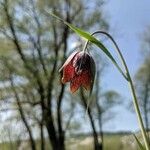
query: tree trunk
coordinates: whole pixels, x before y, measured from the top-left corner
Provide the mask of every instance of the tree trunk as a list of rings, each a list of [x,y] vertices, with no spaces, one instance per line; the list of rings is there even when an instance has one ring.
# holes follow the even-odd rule
[[[89,117],[91,125],[91,126],[93,130],[94,144],[94,149],[97,150],[102,150],[102,144],[100,144],[98,138],[98,134],[97,134],[94,122],[92,116],[90,109],[89,107],[88,112]]]
[[[58,98],[57,109],[57,117],[58,129],[59,147],[60,150],[65,150],[65,143],[64,145],[65,138],[65,134],[63,130],[62,123],[62,118],[61,107],[63,95],[65,86],[62,84],[61,90],[60,94]]]
[[[98,113],[98,117],[99,115],[98,119],[100,132],[101,140],[101,150],[103,150],[103,136],[102,123],[102,119],[101,110],[99,104],[95,104],[97,105]]]
[[[99,103],[99,90],[100,92],[99,88],[100,90],[99,83],[101,71],[99,70],[97,71],[97,75],[96,90],[96,104],[98,115],[99,131],[100,129],[101,144],[100,142],[101,146],[101,150],[103,150],[103,137],[102,122],[102,114],[101,107]]]
[[[96,129],[93,118],[91,113],[91,109],[89,107],[88,110],[87,110],[91,125],[93,131],[94,145],[94,150],[102,150],[102,148],[101,144],[100,144],[98,139],[98,135],[96,131]],[[81,91],[81,96],[83,105],[86,111],[87,108],[87,105],[85,97],[82,90]]]
[[[58,147],[59,146],[58,139],[56,133],[55,126],[54,128],[53,120],[51,116],[51,114],[49,110],[46,110],[45,121],[46,126],[48,133],[49,139],[49,143],[50,141],[53,150],[59,150]]]
[[[147,131],[149,126],[148,125],[148,114],[147,110],[148,96],[148,91],[149,93],[148,88],[148,81],[145,85],[145,89],[144,100],[144,111],[145,125]]]
[[[12,89],[14,93],[18,107],[21,117],[22,120],[28,132],[30,140],[30,143],[32,150],[36,150],[36,147],[35,142],[33,138],[31,130],[25,117],[22,106],[21,106],[19,97],[16,91],[14,85],[13,80],[10,76],[10,80],[12,88]]]
[[[44,138],[43,125],[43,120],[40,125],[40,129],[41,141],[41,150],[45,150],[45,143]]]
[[[149,95],[148,96],[149,90],[149,88],[150,78],[149,78],[145,85],[145,89],[144,98],[144,118],[145,126],[147,133],[149,131],[149,126],[148,113],[148,108],[147,110],[148,105],[148,101]],[[147,134],[148,135],[148,139],[150,143],[150,141],[149,134]]]

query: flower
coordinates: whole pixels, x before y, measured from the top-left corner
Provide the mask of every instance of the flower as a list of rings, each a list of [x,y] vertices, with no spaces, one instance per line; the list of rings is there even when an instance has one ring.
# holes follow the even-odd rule
[[[61,72],[61,71],[63,72],[62,83],[70,82],[70,89],[72,93],[76,92],[81,86],[88,90],[92,89],[94,81],[95,73],[95,63],[93,59],[89,54],[88,52],[80,51],[82,52],[77,51],[75,52],[73,52],[68,58],[59,71]]]

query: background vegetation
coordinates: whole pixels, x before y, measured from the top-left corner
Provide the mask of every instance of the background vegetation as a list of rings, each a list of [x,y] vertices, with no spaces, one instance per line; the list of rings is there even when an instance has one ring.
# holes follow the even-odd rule
[[[103,90],[101,82],[108,64],[100,55],[91,52],[97,64],[97,76],[92,95],[92,102],[86,117],[85,112],[87,106],[87,94],[83,91],[79,91],[76,95],[72,95],[68,92],[68,88],[60,82],[61,76],[58,72],[67,56],[74,50],[81,49],[84,42],[71,32],[65,25],[51,17],[47,12],[52,12],[65,19],[66,21],[89,31],[89,32],[99,28],[103,30],[109,31],[109,25],[103,14],[102,7],[104,4],[104,0],[95,0],[94,3],[80,0],[73,1],[69,0],[25,0],[0,0],[0,85],[0,113],[1,117],[0,134],[0,149],[6,150],[9,149],[20,150],[24,149],[39,150],[60,150],[93,149],[98,150],[137,149],[135,141],[130,133],[107,134],[103,133],[103,124],[115,117],[114,106],[118,106],[123,105],[122,101],[123,97],[113,89],[108,91]],[[143,56],[143,62],[136,75],[135,80],[137,84],[137,89],[140,99],[146,128],[148,131],[150,122],[149,120],[150,84],[149,54],[150,37],[144,34],[145,49],[147,49],[146,55]],[[91,133],[85,135],[81,131],[86,125],[87,122],[91,128]],[[88,47],[92,49],[94,47]]]

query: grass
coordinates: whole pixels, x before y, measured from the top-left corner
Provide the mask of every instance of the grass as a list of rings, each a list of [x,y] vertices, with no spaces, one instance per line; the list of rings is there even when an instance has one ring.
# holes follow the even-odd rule
[[[104,150],[137,150],[137,146],[136,148],[134,137],[132,135],[124,134],[106,134],[108,135],[104,135]],[[92,136],[77,136],[79,137],[70,138],[66,140],[66,150],[93,150],[93,140]],[[3,143],[0,143],[0,150],[17,150],[17,143],[14,143],[7,142]],[[36,142],[37,150],[40,150],[40,142],[38,139]],[[46,150],[51,150],[50,146],[47,141],[45,146],[46,148]],[[30,150],[29,148],[26,148],[22,150],[25,150],[27,149]],[[29,145],[28,142],[27,145]]]
[[[137,149],[135,145],[135,141],[132,135],[131,135],[109,134],[110,135],[105,135],[104,138],[104,150],[135,150]],[[83,139],[84,138],[77,137],[79,138],[75,138],[73,142],[73,140],[69,142],[69,140],[67,146],[67,150],[93,150],[93,139],[92,137],[88,137]]]
[[[0,143],[0,150],[16,150],[17,148],[16,143],[4,142],[6,143]]]

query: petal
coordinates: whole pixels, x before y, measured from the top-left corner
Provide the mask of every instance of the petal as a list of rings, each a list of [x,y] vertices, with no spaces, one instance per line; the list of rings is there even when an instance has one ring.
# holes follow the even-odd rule
[[[82,86],[86,89],[89,90],[91,88],[92,82],[90,73],[91,72],[85,71],[83,72],[79,75],[73,76],[75,77],[71,80],[70,89],[72,93],[76,92],[80,86]]]
[[[70,90],[72,93],[76,92],[81,85],[80,78],[79,76],[75,76],[71,81],[70,86]]]
[[[92,80],[94,81],[96,69],[96,67],[94,59],[90,56],[90,69]]]
[[[75,70],[77,74],[81,74],[81,72],[89,69],[90,67],[90,57],[88,53],[86,52],[81,51],[81,52],[78,53],[75,57],[73,61],[77,58],[76,62],[72,64],[75,66],[76,70]]]
[[[96,67],[94,59],[90,56],[91,57],[90,60],[90,70],[91,78],[91,82],[90,93],[92,93],[93,87],[94,82],[95,78]]]
[[[79,51],[76,51],[72,53],[67,59],[63,65],[59,70],[60,73],[66,65],[67,66],[72,60],[78,52]]]
[[[70,63],[63,68],[63,72],[62,83],[64,83],[68,82],[73,78],[75,74],[75,70],[71,63]]]
[[[86,90],[90,90],[91,88],[92,82],[91,75],[89,71],[85,71],[87,72],[83,72],[81,75],[81,79],[82,85]]]

